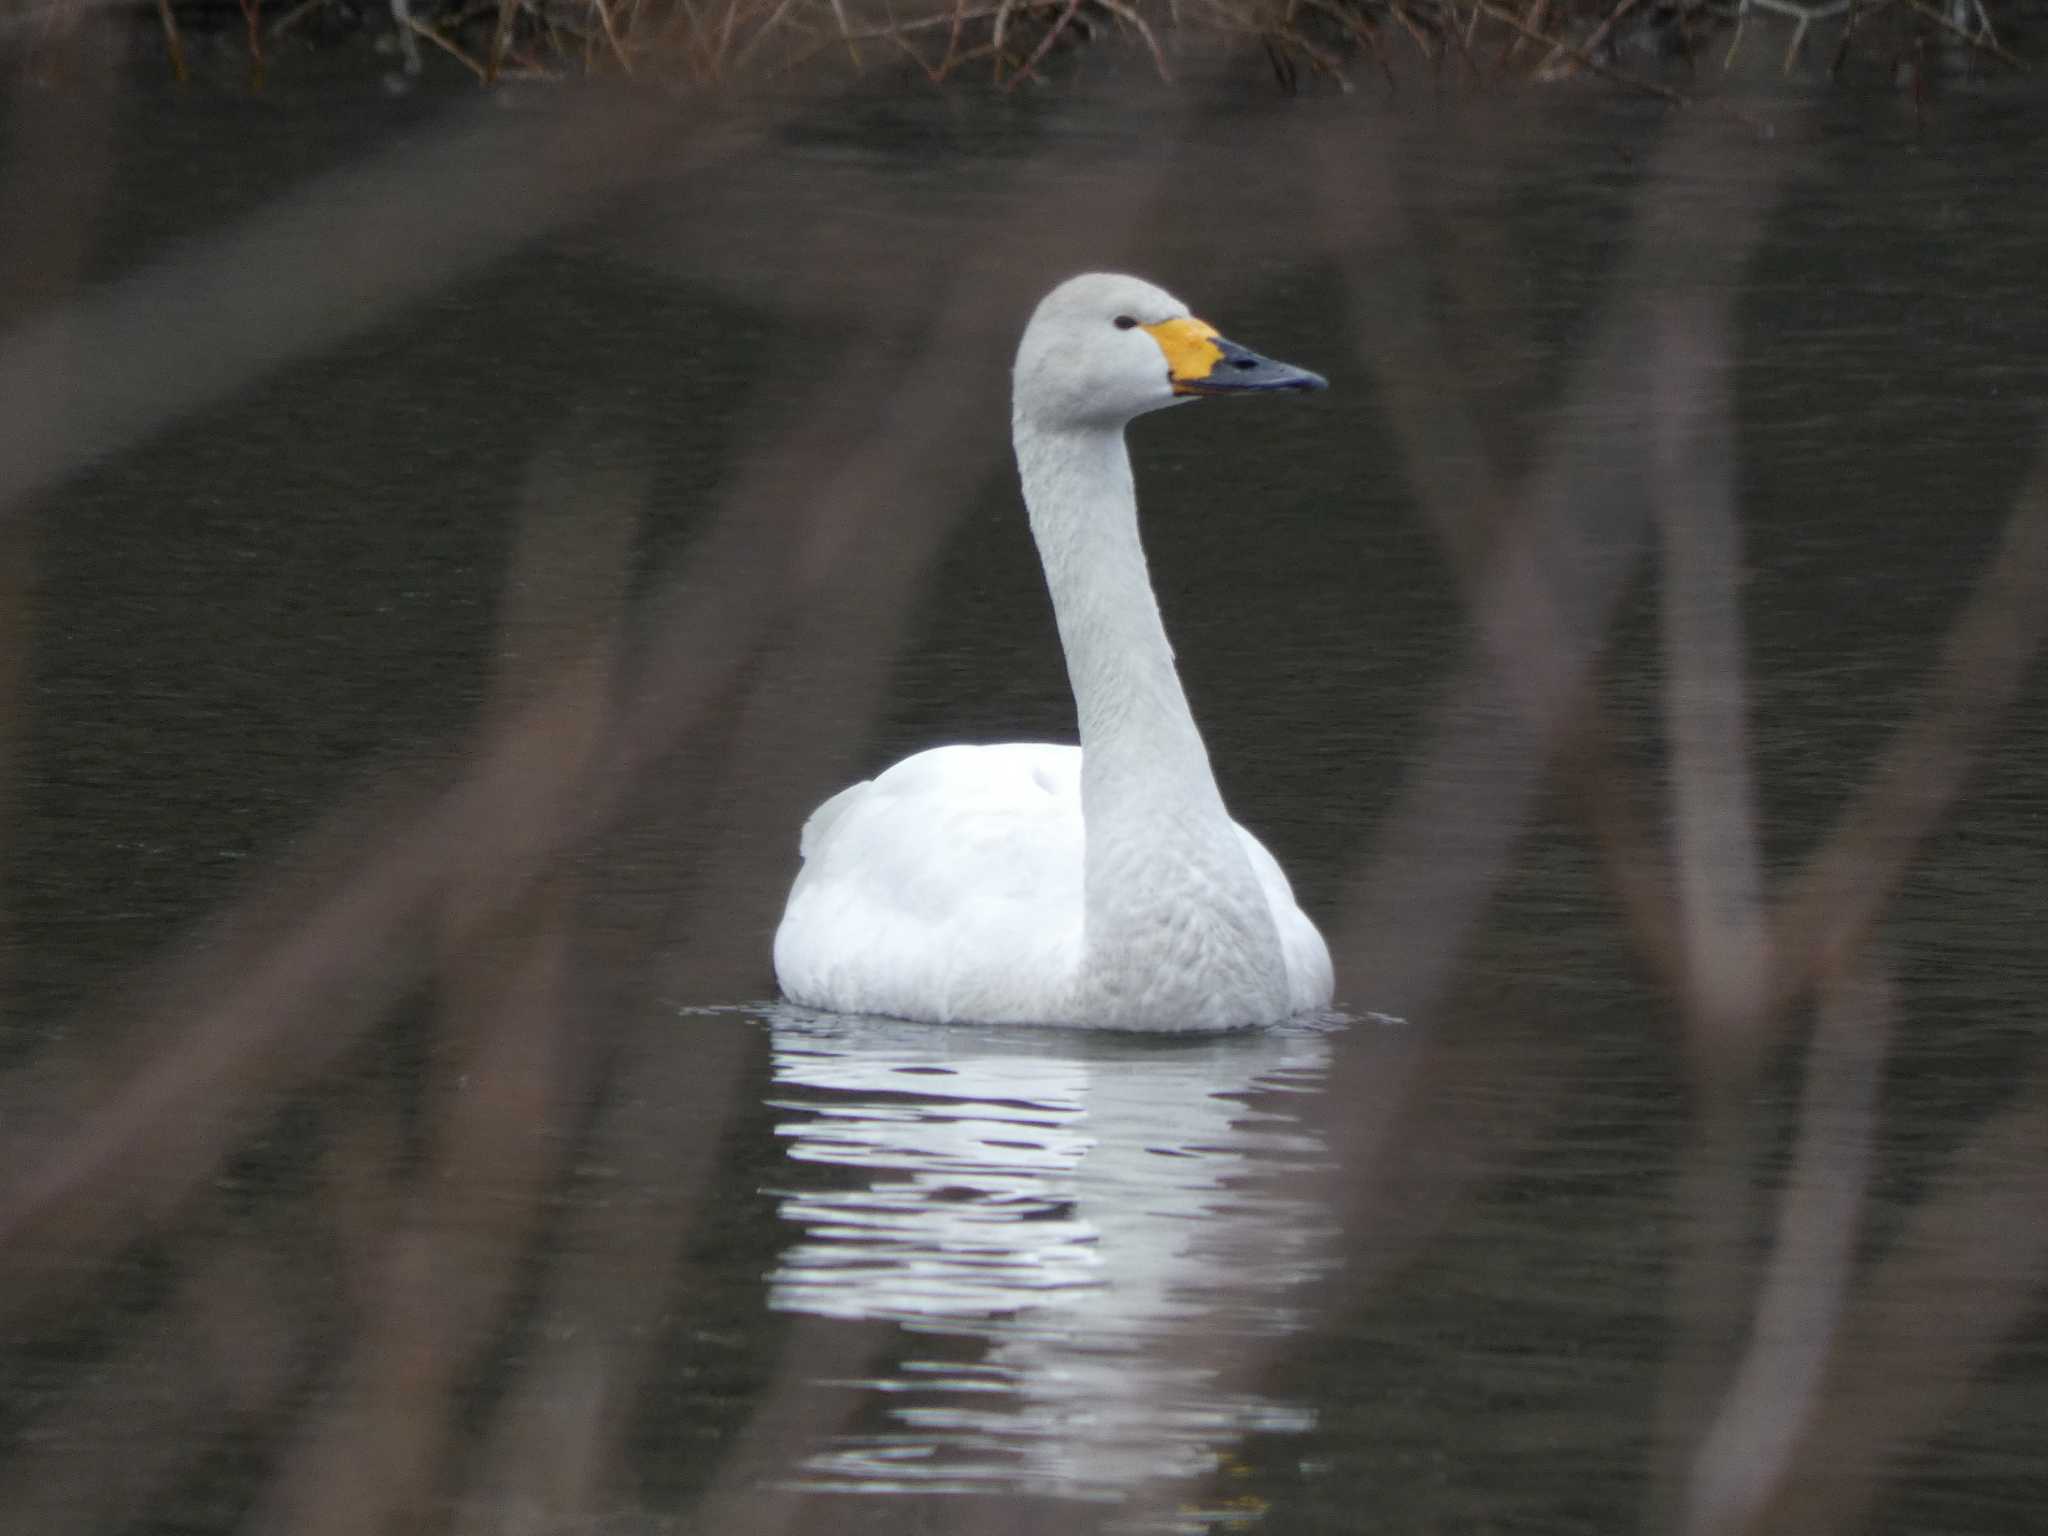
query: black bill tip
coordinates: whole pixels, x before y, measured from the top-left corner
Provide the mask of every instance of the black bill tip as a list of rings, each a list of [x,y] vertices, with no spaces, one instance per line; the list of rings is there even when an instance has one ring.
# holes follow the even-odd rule
[[[1327,379],[1316,373],[1273,359],[1218,336],[1211,341],[1220,354],[1202,378],[1175,378],[1175,393],[1194,395],[1281,392],[1313,392],[1328,389]]]

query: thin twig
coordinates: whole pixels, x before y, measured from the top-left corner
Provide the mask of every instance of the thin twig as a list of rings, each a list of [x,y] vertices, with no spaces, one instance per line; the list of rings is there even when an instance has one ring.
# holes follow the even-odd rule
[[[157,6],[175,78],[180,85],[185,84],[189,78],[180,32],[172,10],[171,0],[157,0]]]
[[[1854,0],[1828,69],[1830,80],[1838,76],[1846,60],[1849,48],[1857,26],[1867,7],[1859,0]]]
[[[945,15],[933,15],[895,25],[856,29],[844,36],[857,41],[886,42],[893,37],[951,26],[955,18]],[[959,14],[966,20],[986,19],[997,14],[999,7],[983,6],[968,9]],[[826,37],[800,58],[807,58],[846,39],[835,33]],[[985,53],[997,45],[990,43],[961,57],[960,63],[977,53]]]
[[[1527,44],[1531,35],[1539,35],[1548,15],[1549,0],[1533,0],[1525,19],[1526,29],[1511,38],[1508,45],[1501,53],[1500,60],[1503,64],[1513,61]],[[1481,7],[1475,6],[1475,16],[1480,13]]]
[[[1438,55],[1419,26],[1408,13],[1399,0],[1388,0],[1390,11],[1409,34],[1427,61],[1436,62]]]
[[[1641,0],[1620,0],[1581,46],[1587,54],[1596,53],[1618,23],[1635,9]],[[1546,57],[1535,73],[1538,79],[1556,78],[1554,71],[1561,54],[1554,50],[1552,54]]]
[[[494,81],[498,78],[502,68],[505,52],[511,38],[518,0],[497,0],[496,10],[497,14],[487,57],[487,81]]]
[[[1997,45],[1998,40],[1992,20],[1983,0],[1970,0],[1976,13],[1982,36],[1988,39],[1992,44]]]
[[[798,0],[782,0],[741,47],[731,66],[736,70],[743,69],[765,41],[782,23]]]
[[[2039,1315],[2041,1289],[2048,1272],[2048,1124],[2048,1068],[2036,1067],[2008,1105],[1984,1120],[1931,1178],[1926,1196],[1912,1207],[1884,1257],[1858,1285],[1817,1420],[1796,1450],[1803,1474],[1781,1488],[1755,1529],[1825,1536],[1869,1528],[1870,1508],[1887,1476],[1918,1459],[1915,1453],[1944,1428],[2005,1340]]]
[[[679,39],[693,78],[701,82],[709,76],[709,63],[704,52],[704,23],[693,0],[677,0],[659,36],[659,43],[664,46],[672,39]]]
[[[1953,21],[1925,0],[1906,0],[1913,10],[1971,46],[1991,54],[2020,73],[2031,73],[2026,63],[1999,44],[1994,37],[1975,35]]]
[[[1748,14],[1748,6],[1745,0],[1741,0],[1737,7],[1734,25],[1722,64],[1724,72],[1732,68],[1732,64],[1742,37]]]
[[[1024,78],[1035,75],[1036,67],[1048,54],[1060,36],[1078,13],[1081,0],[1066,0],[1063,10],[1040,40],[1019,71],[1012,75],[1008,88],[1014,89],[1015,85]]]
[[[963,21],[964,0],[954,0],[951,15],[951,23],[944,56],[939,67],[938,78],[943,79],[958,63],[958,51]]]
[[[270,36],[273,42],[282,38],[304,18],[328,3],[328,0],[300,0],[271,25]]]
[[[1674,88],[1630,74],[1596,60],[1580,48],[1527,26],[1516,16],[1487,0],[1478,0],[1486,13],[1531,40],[1553,48],[1598,74],[1619,84],[1657,96],[1679,105],[1691,105],[1693,98]]]
[[[1996,721],[2020,694],[2048,632],[2048,453],[2037,461],[2007,522],[2001,547],[1949,631],[1919,707],[1885,750],[1863,791],[1826,841],[1779,897],[1775,915],[1775,991],[1781,1004],[1795,1000],[1841,955],[1856,949],[1897,888],[1913,855],[1952,803]]]
[[[1838,1345],[1873,1159],[1885,1054],[1897,1007],[1888,967],[1865,956],[1851,970],[1830,979],[1808,1054],[1791,1173],[1780,1199],[1770,1260],[1757,1299],[1744,1355],[1691,1459],[1683,1530],[1690,1536],[1735,1536],[1756,1529],[1756,1516],[1791,1475]]]
[[[1002,0],[995,12],[992,40],[992,45],[998,57],[998,67],[1000,70],[1000,58],[1006,38],[1009,19],[1017,0]]]
[[[1172,76],[1159,43],[1151,28],[1137,11],[1120,0],[1096,0],[1105,10],[1129,23],[1140,35],[1151,53],[1160,79],[1170,83]]]
[[[491,75],[486,64],[472,57],[455,42],[441,34],[437,28],[408,15],[406,19],[411,31],[451,56],[471,72],[480,83],[489,83]]]
[[[707,56],[713,78],[723,75],[729,66],[727,62],[739,11],[739,0],[729,0],[715,42]]]
[[[1441,29],[1455,47],[1465,63],[1475,82],[1482,81],[1484,76],[1470,50],[1470,26],[1476,26],[1477,14],[1476,7],[1468,25],[1460,25],[1460,14],[1457,9],[1456,0],[1446,0],[1450,14],[1448,21],[1441,23]]]
[[[1337,22],[1363,43],[1380,69],[1391,93],[1399,88],[1384,50],[1380,44],[1377,29],[1355,10],[1334,4],[1331,0],[1302,0],[1305,5]],[[1308,54],[1312,62],[1334,75],[1345,88],[1349,90],[1349,82],[1336,61],[1297,34],[1286,39],[1288,45]]]
[[[939,68],[929,64],[908,39],[900,31],[892,30],[888,33],[888,40],[914,64],[930,83],[937,84],[941,78]]]
[[[1801,48],[1808,29],[1814,21],[1830,19],[1851,10],[1855,0],[1829,0],[1823,4],[1807,4],[1794,0],[1741,0],[1742,13],[1752,8],[1768,11],[1792,18],[1796,24],[1782,64],[1782,72],[1789,75]],[[1732,41],[1727,60],[1732,60],[1736,46]],[[1737,40],[1739,41],[1741,12],[1738,12]]]
[[[831,7],[839,28],[840,35],[846,42],[853,67],[858,71],[863,65],[856,45],[851,35],[851,28],[842,0],[831,0]]]
[[[955,70],[970,64],[977,63],[984,59],[993,58],[996,53],[992,44],[983,43],[951,55],[944,66],[945,73],[949,75]]]
[[[250,84],[252,90],[260,90],[264,81],[265,63],[262,44],[261,0],[239,0],[245,24],[250,64]]]
[[[604,35],[622,71],[629,76],[634,73],[633,66],[623,46],[609,7],[606,0],[591,0],[592,7],[596,11]]]

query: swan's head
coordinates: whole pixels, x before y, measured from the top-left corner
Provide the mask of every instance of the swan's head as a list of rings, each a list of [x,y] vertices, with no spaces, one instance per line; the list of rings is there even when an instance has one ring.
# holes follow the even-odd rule
[[[1047,428],[1120,425],[1141,414],[1203,395],[1321,390],[1327,382],[1319,375],[1266,358],[1221,337],[1215,328],[1191,316],[1181,302],[1155,286],[1127,275],[1087,274],[1064,281],[1040,302],[1021,339],[1014,372],[1015,411],[1020,421]]]

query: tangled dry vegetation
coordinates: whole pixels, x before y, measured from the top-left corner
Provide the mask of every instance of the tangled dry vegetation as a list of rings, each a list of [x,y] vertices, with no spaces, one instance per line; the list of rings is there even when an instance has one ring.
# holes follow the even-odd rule
[[[1420,66],[1474,82],[1595,76],[1677,98],[1688,74],[1758,58],[1786,73],[1837,75],[1854,60],[1918,91],[1934,61],[2025,71],[2025,36],[2044,11],[2038,0],[928,0],[902,6],[891,0],[293,0],[144,0],[176,75],[187,77],[190,34],[239,34],[252,81],[261,83],[271,55],[284,47],[370,36],[391,44],[405,74],[418,74],[430,54],[446,55],[483,82],[596,74],[643,76],[699,87],[809,73],[899,71],[934,83],[971,79],[1009,89],[1054,79],[1082,56],[1135,56],[1166,80],[1190,46],[1221,44],[1240,52],[1289,92],[1316,85],[1339,89]],[[86,0],[61,0],[17,13],[16,29],[61,26]]]

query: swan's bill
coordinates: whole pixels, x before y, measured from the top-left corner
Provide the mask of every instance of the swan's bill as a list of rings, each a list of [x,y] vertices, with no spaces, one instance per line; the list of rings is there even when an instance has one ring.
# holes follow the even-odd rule
[[[1327,389],[1327,381],[1320,375],[1266,357],[1222,337],[1213,327],[1189,315],[1142,327],[1155,339],[1167,361],[1175,395],[1188,396],[1288,390],[1311,391]]]

